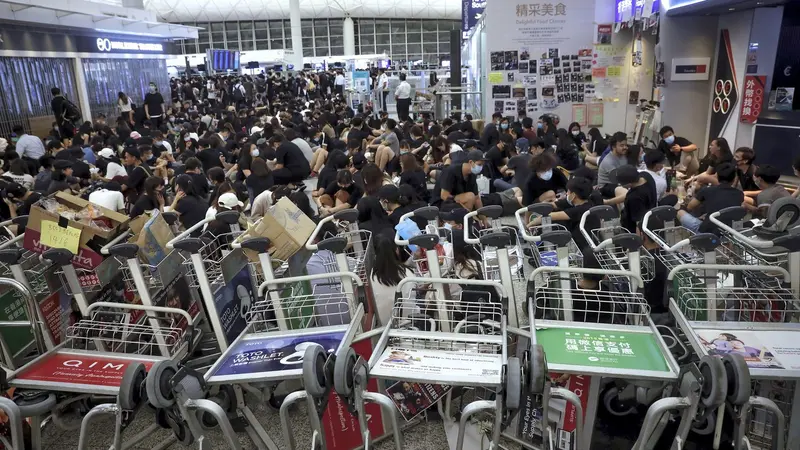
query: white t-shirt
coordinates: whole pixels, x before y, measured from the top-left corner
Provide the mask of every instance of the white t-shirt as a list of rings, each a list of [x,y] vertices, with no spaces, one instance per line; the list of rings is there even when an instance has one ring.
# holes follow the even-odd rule
[[[337,74],[335,78],[335,85],[339,86],[340,85],[345,85],[345,78],[343,75],[339,74]]]
[[[371,286],[373,290],[375,302],[375,306],[381,325],[386,325],[392,316],[392,310],[394,306],[394,302],[396,286],[388,286],[381,284],[373,274],[371,277]],[[403,316],[405,317],[412,313],[416,312],[413,301],[406,300],[403,305]],[[402,293],[402,299],[411,299],[411,293],[414,283],[407,283],[403,286]],[[413,271],[407,268],[404,278],[415,276]]]
[[[653,178],[655,182],[657,194],[657,200],[661,200],[664,196],[666,192],[667,188],[667,184],[666,179],[663,173],[655,172],[649,170],[645,170],[645,172],[649,173]]]
[[[108,162],[106,169],[106,176],[105,178],[110,180],[118,176],[123,177],[127,177],[127,171],[121,165],[114,162]]]
[[[114,211],[122,211],[125,207],[123,194],[118,191],[111,191],[106,189],[103,189],[93,192],[89,196],[89,202]]]
[[[34,182],[34,177],[29,174],[17,175],[10,172],[6,172],[3,177],[11,180],[18,184],[22,185],[24,187],[29,190],[33,188]]]
[[[118,103],[121,114],[122,113],[130,112],[132,109],[132,105],[129,97],[127,103],[123,103],[122,99],[118,99]]]

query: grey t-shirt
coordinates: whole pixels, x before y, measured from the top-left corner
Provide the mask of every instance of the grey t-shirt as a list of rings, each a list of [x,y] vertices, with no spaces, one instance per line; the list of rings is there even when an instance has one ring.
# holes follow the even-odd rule
[[[628,163],[627,158],[617,156],[612,150],[603,160],[599,166],[598,171],[598,186],[601,186],[612,183],[610,176],[611,172],[620,167]]]
[[[775,185],[763,190],[757,195],[756,202],[756,206],[767,204],[771,204],[775,201],[780,198],[785,197],[790,195],[788,191],[784,187],[780,185]]]
[[[382,135],[377,138],[376,142],[382,142],[386,141],[388,146],[392,149],[395,155],[399,155],[399,141],[396,133],[391,131],[385,131]]]

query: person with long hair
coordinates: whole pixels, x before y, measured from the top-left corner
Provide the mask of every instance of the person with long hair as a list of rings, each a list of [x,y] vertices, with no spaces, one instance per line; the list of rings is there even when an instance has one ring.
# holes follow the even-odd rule
[[[383,171],[374,164],[368,163],[359,171],[364,184],[364,194],[358,202],[356,207],[359,213],[358,220],[360,228],[371,230],[374,233],[383,229],[391,227],[387,214],[381,206],[377,194],[382,185],[391,184],[391,180],[387,179]]]
[[[259,195],[266,190],[272,187],[275,183],[270,170],[265,160],[261,158],[256,158],[252,161],[251,168],[251,174],[246,178],[245,183],[249,194],[249,198],[251,202]]]
[[[133,106],[132,102],[125,92],[118,92],[118,97],[117,104],[121,117],[128,123],[132,125],[135,123],[134,119],[133,110]]]
[[[131,208],[129,217],[134,218],[151,211],[157,209],[161,212],[164,212],[165,201],[163,193],[164,185],[163,179],[157,176],[153,176],[146,179],[144,183],[144,191]]]
[[[413,188],[418,198],[428,203],[430,199],[430,192],[427,187],[427,180],[424,172],[413,153],[401,154],[399,161],[401,170],[399,184],[408,184]]]
[[[690,177],[686,182],[688,186],[692,183],[696,183],[699,187],[707,185],[717,185],[718,181],[716,174],[716,168],[721,164],[733,162],[734,156],[726,139],[722,137],[713,138],[708,148],[709,152],[700,162],[700,173],[694,177]]]
[[[191,176],[186,174],[181,174],[175,180],[175,197],[170,209],[179,215],[179,219],[184,229],[188,229],[195,225],[203,220],[208,209],[207,203],[199,193]],[[197,228],[192,234],[193,238],[199,236],[202,230]]]
[[[405,278],[414,276],[413,271],[404,265],[403,259],[404,253],[395,243],[393,233],[376,233],[372,240],[375,254],[380,256],[374,260],[370,274],[370,279],[375,301],[375,306],[381,326],[390,322],[394,305],[395,291],[398,284]],[[403,288],[402,299],[411,299],[411,291],[414,283],[406,283]],[[403,306],[403,310],[399,313],[405,316],[413,312],[413,303]]]
[[[580,165],[579,152],[579,147],[575,143],[572,136],[566,130],[562,128],[557,130],[557,143],[556,154],[561,166],[570,171],[577,169]]]
[[[598,128],[593,127],[589,131],[589,141],[582,146],[584,153],[584,161],[587,167],[596,170],[599,165],[600,157],[609,145]]]

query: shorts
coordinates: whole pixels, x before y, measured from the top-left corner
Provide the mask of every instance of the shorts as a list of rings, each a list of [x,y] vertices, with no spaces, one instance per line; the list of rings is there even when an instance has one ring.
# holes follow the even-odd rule
[[[700,230],[699,229],[703,222],[703,220],[696,217],[688,213],[686,213],[679,216],[681,225],[686,228],[696,233]]]

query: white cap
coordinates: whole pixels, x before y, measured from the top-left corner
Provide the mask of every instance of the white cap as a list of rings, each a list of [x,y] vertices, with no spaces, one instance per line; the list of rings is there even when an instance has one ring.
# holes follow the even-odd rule
[[[110,148],[103,148],[102,150],[98,152],[99,156],[100,156],[104,158],[111,158],[115,155],[114,151]]]
[[[463,151],[463,148],[460,146],[456,144],[452,144],[450,148],[450,153],[459,152],[459,151]]]
[[[263,128],[256,126],[255,126],[251,128],[251,135],[254,134],[259,133],[263,131]]]
[[[134,131],[130,133],[130,137],[134,139],[139,139],[141,138],[141,134],[139,132],[135,131]]]
[[[229,209],[232,209],[237,206],[239,207],[243,207],[243,202],[239,201],[235,194],[231,192],[223,194],[219,197],[218,202],[219,206]]]

